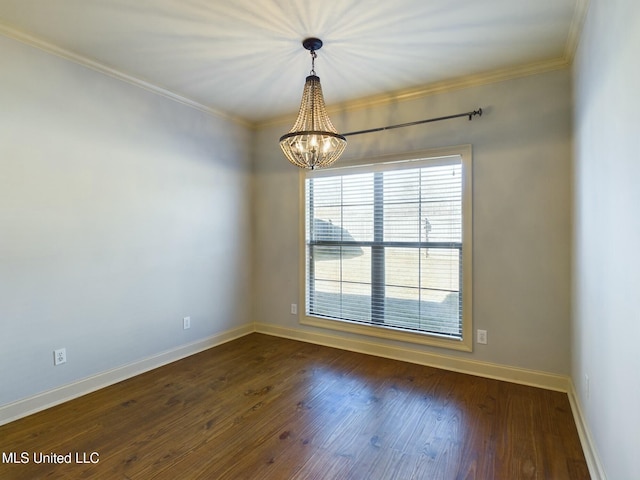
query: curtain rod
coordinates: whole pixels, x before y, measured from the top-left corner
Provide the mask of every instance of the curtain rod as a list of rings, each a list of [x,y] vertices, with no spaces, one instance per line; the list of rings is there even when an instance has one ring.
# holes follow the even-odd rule
[[[411,126],[420,124],[433,122],[445,120],[462,117],[468,117],[470,122],[474,116],[482,116],[482,107],[477,110],[446,116],[422,120],[400,124],[364,130],[340,134],[346,137],[356,135],[381,131],[386,130]]]

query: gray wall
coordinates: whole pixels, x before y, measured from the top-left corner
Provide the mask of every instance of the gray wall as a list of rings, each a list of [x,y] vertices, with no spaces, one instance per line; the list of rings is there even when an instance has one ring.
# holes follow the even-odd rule
[[[37,394],[249,323],[247,302],[250,262],[249,256],[250,130],[221,117],[206,114],[105,75],[0,36],[0,233],[0,405]],[[53,367],[53,349],[67,348],[68,364]],[[182,330],[182,316],[191,316],[192,329]]]
[[[0,406],[255,321],[299,331],[318,331],[298,324],[288,307],[299,299],[298,275],[299,172],[282,157],[276,139],[289,128],[293,118],[251,131],[224,118],[206,114],[14,41],[0,37],[0,55],[7,67],[0,78],[0,197],[0,345],[5,362],[0,363]],[[563,375],[570,371],[570,188],[571,74],[566,69],[387,104],[333,112],[332,118],[340,130],[349,131],[409,121],[482,107],[486,115],[472,122],[462,119],[351,138],[343,163],[360,158],[469,143],[474,147],[474,327],[489,331],[489,344],[469,354],[422,346],[421,350]],[[52,350],[67,347],[69,362],[61,367],[52,367]],[[182,331],[181,318],[192,316],[192,330]],[[375,342],[402,347],[399,342]]]
[[[460,144],[472,144],[474,160],[474,225],[473,238],[474,260],[474,328],[488,329],[489,345],[476,345],[474,353],[456,353],[431,347],[415,347],[428,351],[460,356],[470,359],[564,375],[570,372],[570,253],[571,231],[571,72],[565,69],[396,103],[333,112],[331,116],[338,130],[347,132],[456,113],[483,107],[486,115],[471,122],[463,119],[351,137],[342,164],[354,159]],[[254,166],[253,320],[298,331],[319,331],[298,324],[297,317],[289,313],[291,303],[297,303],[299,296],[298,272],[299,170],[288,163],[279,150],[277,139],[292,125],[293,117],[284,122],[260,128],[257,133]],[[332,86],[325,86],[325,97],[329,100]],[[401,348],[402,344],[374,340]],[[346,338],[350,335],[330,332]]]
[[[640,478],[638,457],[640,433],[640,356],[638,345],[640,334],[640,261],[637,247],[640,236],[640,200],[638,151],[640,130],[640,96],[637,89],[640,84],[640,4],[637,0],[592,0],[574,67],[575,87],[575,187],[574,281],[573,379],[587,423],[607,478],[624,480]]]

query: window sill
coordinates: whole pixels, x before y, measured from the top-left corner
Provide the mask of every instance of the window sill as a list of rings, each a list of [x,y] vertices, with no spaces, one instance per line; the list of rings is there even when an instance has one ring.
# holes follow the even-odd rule
[[[464,335],[462,340],[447,338],[432,334],[417,332],[405,331],[391,327],[363,324],[335,319],[308,316],[303,314],[299,318],[299,323],[304,325],[356,334],[363,335],[416,344],[469,352],[473,351],[473,348],[471,335]]]

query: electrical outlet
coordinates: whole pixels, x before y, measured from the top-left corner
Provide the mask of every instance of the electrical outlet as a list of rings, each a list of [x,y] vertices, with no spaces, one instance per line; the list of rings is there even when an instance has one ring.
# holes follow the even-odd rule
[[[477,332],[477,343],[480,344],[487,344],[487,331],[478,329]]]
[[[189,329],[191,325],[191,318],[189,317],[184,317],[183,320],[183,329]]]
[[[54,365],[57,366],[66,363],[67,359],[66,358],[66,348],[64,348],[60,349],[54,350]]]
[[[291,310],[290,310],[293,315],[297,314],[297,304],[291,304]]]

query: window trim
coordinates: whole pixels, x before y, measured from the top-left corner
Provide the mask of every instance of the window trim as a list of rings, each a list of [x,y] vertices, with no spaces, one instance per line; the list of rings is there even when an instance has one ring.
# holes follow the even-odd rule
[[[312,171],[301,170],[299,176],[299,305],[298,322],[303,325],[367,336],[469,352],[473,351],[472,278],[472,254],[473,250],[472,241],[473,214],[472,201],[473,166],[471,144],[418,151],[395,155],[391,155],[341,162],[336,167]],[[463,210],[462,231],[462,286],[463,290],[462,307],[463,314],[462,325],[462,339],[454,339],[431,333],[404,330],[388,326],[352,322],[347,320],[331,319],[306,315],[306,256],[305,233],[305,180],[310,176],[318,177],[332,174],[336,171],[351,167],[371,166],[376,171],[376,166],[391,163],[398,163],[400,168],[405,167],[399,162],[406,162],[406,169],[410,168],[412,160],[433,160],[434,165],[441,159],[459,155],[462,165],[462,206]]]

